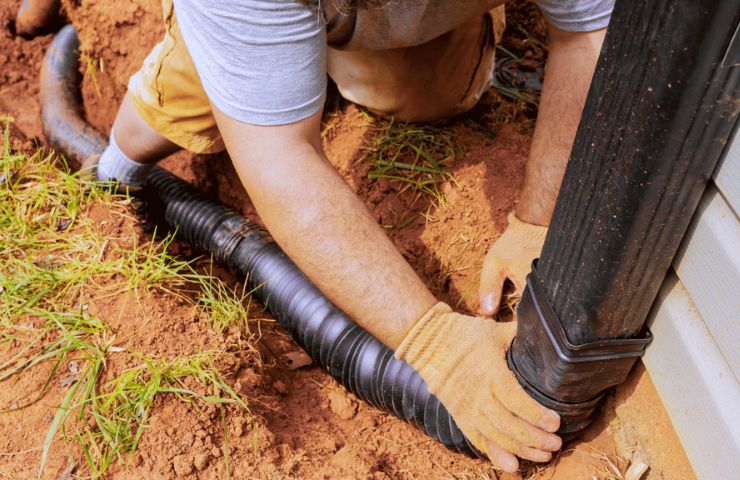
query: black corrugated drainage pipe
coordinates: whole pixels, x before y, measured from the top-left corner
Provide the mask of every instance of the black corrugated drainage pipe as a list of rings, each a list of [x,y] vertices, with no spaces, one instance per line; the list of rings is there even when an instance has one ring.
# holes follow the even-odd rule
[[[616,1],[542,253],[532,270],[518,309],[518,333],[509,352],[510,367],[533,397],[562,414],[561,433],[577,432],[589,423],[604,391],[622,382],[652,337],[643,324],[708,182],[737,122],[740,78],[740,13],[737,0],[655,0],[648,2]]]
[[[212,254],[216,260],[228,266],[242,280],[247,280],[261,300],[301,347],[339,382],[358,397],[376,407],[414,424],[450,449],[473,456],[484,456],[469,443],[439,400],[429,392],[424,380],[407,363],[394,359],[392,351],[350,319],[324,296],[270,238],[266,232],[226,206],[208,199],[186,182],[160,168],[154,168],[149,179],[149,184],[142,194],[154,217],[162,218],[183,237],[196,247]],[[78,88],[77,35],[73,27],[67,26],[57,34],[46,56],[42,70],[42,106],[44,131],[52,145],[72,161],[80,162],[90,155],[102,153],[107,144],[106,138],[86,124],[82,118]]]
[[[15,19],[15,32],[25,38],[30,38],[54,32],[64,25],[64,21],[61,12],[61,4],[60,0],[22,0],[19,10]]]
[[[58,32],[49,48],[42,63],[40,93],[41,101],[42,129],[47,140],[55,149],[64,154],[71,167],[77,168],[83,160],[92,155],[102,153],[108,143],[106,136],[97,131],[84,120],[81,94],[79,87],[81,80],[77,51],[79,45],[76,30],[68,24]]]

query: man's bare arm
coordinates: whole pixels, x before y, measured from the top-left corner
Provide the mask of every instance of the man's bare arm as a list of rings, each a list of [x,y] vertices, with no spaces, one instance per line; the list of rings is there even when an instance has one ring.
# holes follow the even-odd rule
[[[320,140],[320,112],[305,120],[290,125],[263,127],[239,122],[213,108],[221,132],[237,171],[259,214],[273,237],[291,258],[334,303],[388,346],[395,349],[411,327],[435,302],[435,298],[401,255],[359,199],[328,162],[323,153]]]
[[[484,315],[494,315],[500,306],[504,280],[510,278],[519,292],[523,290],[526,276],[530,270],[531,261],[539,255],[555,204],[595,67],[603,41],[606,29],[589,32],[568,32],[549,26],[550,39],[547,66],[537,121],[528,160],[525,179],[515,214],[506,231],[493,245],[484,260],[479,289],[480,313]]]
[[[549,224],[589,88],[606,30],[602,29],[592,32],[566,32],[550,25],[547,66],[537,120],[528,160],[525,180],[516,211],[517,217],[524,222],[544,226]]]

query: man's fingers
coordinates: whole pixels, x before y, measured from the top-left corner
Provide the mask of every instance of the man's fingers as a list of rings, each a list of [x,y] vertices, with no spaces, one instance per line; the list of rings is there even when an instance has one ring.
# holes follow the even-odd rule
[[[466,434],[469,440],[480,450],[485,453],[487,457],[495,467],[510,473],[516,472],[519,464],[518,461],[512,452],[519,450],[519,446],[499,432],[493,427],[489,425],[485,432],[482,429],[475,427],[470,428]]]
[[[505,271],[499,268],[498,264],[494,264],[489,268],[484,267],[481,276],[479,295],[479,300],[480,306],[479,310],[481,315],[490,316],[495,315],[499,309],[504,283],[507,276]]]
[[[488,444],[493,444],[510,455],[514,455],[526,459],[540,462],[549,460],[551,455],[550,452],[546,452],[538,448],[525,445],[512,436],[504,429],[497,428],[497,424],[493,423],[489,422],[479,428],[480,433],[485,439]],[[496,455],[496,461],[502,461],[509,460],[508,457],[503,456],[499,451],[495,451]]]
[[[552,453],[544,451],[529,447],[523,446],[517,453],[518,457],[537,462],[549,462],[552,458]]]
[[[515,456],[502,448],[492,441],[487,441],[487,447],[485,450],[489,459],[494,465],[496,467],[508,473],[516,473],[519,467],[519,463]]]
[[[511,344],[517,333],[518,325],[518,321],[512,321],[508,322],[497,322],[497,326],[499,333],[491,344],[495,345],[498,350],[504,352],[501,358],[505,360],[505,352],[509,349]]]
[[[489,428],[489,434],[485,435],[488,448],[486,452],[490,460],[504,470],[511,473],[515,472],[518,467],[517,457],[537,462],[548,462],[552,457],[552,453],[535,448],[523,445],[499,431]]]
[[[497,431],[510,438],[523,448],[528,447],[541,452],[548,451],[556,451],[561,448],[562,442],[559,436],[545,431],[516,416],[510,411],[496,398],[492,398],[485,411],[484,414],[488,423],[494,426]],[[526,456],[524,458],[539,461]],[[514,453],[520,454],[516,450]]]
[[[509,279],[511,280],[514,285],[516,293],[522,295],[524,290],[526,286],[526,277],[529,272],[529,267],[525,270],[527,271],[523,270],[518,271],[514,274],[509,275]]]
[[[494,384],[494,396],[505,406],[507,410],[531,424],[539,427],[549,432],[556,432],[560,425],[560,418],[557,413],[541,405],[524,391],[512,373],[508,368],[503,368],[496,372],[496,378]]]

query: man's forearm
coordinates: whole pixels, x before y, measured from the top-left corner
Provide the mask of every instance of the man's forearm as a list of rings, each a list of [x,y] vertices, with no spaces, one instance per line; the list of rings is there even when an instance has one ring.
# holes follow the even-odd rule
[[[578,33],[566,32],[550,26],[549,31],[550,39],[548,53],[547,67],[537,120],[528,160],[525,179],[516,213],[519,219],[528,223],[545,226],[549,224],[565,169],[606,30]]]
[[[300,131],[295,138],[285,138],[297,134],[288,127],[247,127],[254,133],[246,136],[242,133],[246,127],[218,113],[219,125],[239,175],[268,230],[282,248],[327,297],[388,346],[395,349],[413,324],[436,302],[434,297],[400,254],[363,204],[323,156],[317,135],[306,142]],[[318,116],[306,129],[318,132]]]

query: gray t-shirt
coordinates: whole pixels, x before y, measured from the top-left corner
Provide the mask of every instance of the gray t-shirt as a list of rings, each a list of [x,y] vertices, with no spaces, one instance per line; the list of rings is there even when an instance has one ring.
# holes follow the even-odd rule
[[[175,11],[182,35],[208,97],[217,108],[234,119],[256,125],[277,125],[293,123],[310,116],[323,106],[327,81],[326,74],[326,35],[323,21],[316,12],[297,0],[174,0]]]
[[[293,123],[311,116],[322,108],[325,99],[327,42],[324,20],[318,10],[305,5],[301,0],[174,0],[175,10],[182,34],[209,99],[217,108],[238,121],[258,125],[280,125]],[[368,18],[383,27],[375,31],[367,27],[355,36],[371,48],[381,48],[384,40],[397,47],[407,34],[411,45],[426,41],[454,27],[445,25],[444,21],[450,21],[451,14],[471,11],[460,7],[467,2],[478,7],[481,14],[502,1],[498,0],[452,0],[445,14],[445,2],[438,0],[405,0],[390,7],[369,12]],[[538,4],[550,24],[567,31],[591,31],[606,27],[613,7],[614,0],[537,0]],[[407,23],[410,17],[429,28],[394,27],[394,23]],[[361,39],[366,31],[368,39]],[[363,23],[358,20],[358,30]]]
[[[544,15],[548,23],[562,30],[574,32],[583,32],[592,31],[604,28],[608,25],[615,0],[535,0]]]

